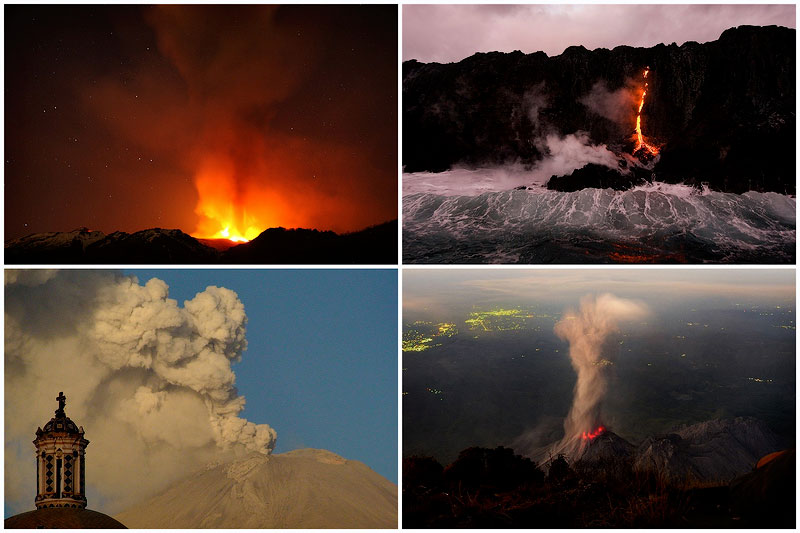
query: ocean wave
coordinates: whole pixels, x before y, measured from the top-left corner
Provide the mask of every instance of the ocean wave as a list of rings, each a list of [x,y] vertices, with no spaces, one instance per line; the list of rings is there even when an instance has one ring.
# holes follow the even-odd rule
[[[692,262],[793,263],[795,254],[796,198],[787,195],[751,192],[735,194],[657,182],[625,191],[606,189],[586,189],[575,192],[558,192],[540,188],[481,193],[476,195],[409,194],[403,197],[403,254],[405,262],[466,263],[515,262],[530,263],[553,262]]]

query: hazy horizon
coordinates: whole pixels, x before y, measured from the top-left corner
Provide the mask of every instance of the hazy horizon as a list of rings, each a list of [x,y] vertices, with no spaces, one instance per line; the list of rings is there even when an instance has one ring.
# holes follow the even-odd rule
[[[706,42],[718,39],[723,30],[740,25],[778,25],[795,28],[795,6],[791,4],[768,5],[636,4],[614,5],[590,4],[476,5],[403,5],[403,61],[414,59],[423,62],[457,62],[478,52],[510,52],[517,50],[527,53],[542,51],[550,56],[559,55],[569,46],[581,45],[589,49],[608,48],[623,45],[638,47],[650,47],[661,43],[681,45],[688,41]]]

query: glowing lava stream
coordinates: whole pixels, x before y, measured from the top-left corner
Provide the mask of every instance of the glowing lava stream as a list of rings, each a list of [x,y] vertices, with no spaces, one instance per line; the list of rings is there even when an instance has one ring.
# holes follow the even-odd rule
[[[649,71],[649,67],[646,67],[643,74],[644,86],[637,114],[636,123],[637,144],[634,153],[644,149],[652,155],[657,155],[659,151],[657,148],[647,143],[644,139],[641,129],[641,113],[644,103],[648,85],[647,78]]]

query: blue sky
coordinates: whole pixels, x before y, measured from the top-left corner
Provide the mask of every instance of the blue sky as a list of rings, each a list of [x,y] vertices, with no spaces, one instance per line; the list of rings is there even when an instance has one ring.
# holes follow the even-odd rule
[[[176,299],[180,306],[210,285],[225,287],[236,292],[243,303],[248,317],[247,335],[248,347],[239,363],[233,365],[238,390],[248,400],[242,416],[255,423],[268,423],[278,432],[275,454],[306,447],[327,449],[350,459],[360,460],[388,479],[397,482],[397,337],[397,270],[332,270],[328,269],[284,270],[131,269],[124,272],[137,276],[141,285],[155,276],[169,284],[170,298]]]

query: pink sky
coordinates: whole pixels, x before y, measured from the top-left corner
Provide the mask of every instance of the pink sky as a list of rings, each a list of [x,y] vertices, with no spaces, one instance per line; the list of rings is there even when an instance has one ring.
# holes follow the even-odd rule
[[[535,5],[403,5],[403,60],[415,59],[425,62],[455,62],[478,52],[521,50],[526,53],[542,51],[551,56],[560,54],[569,45],[582,45],[589,49],[614,47],[620,45],[650,47],[662,42],[682,44],[687,41],[705,42],[715,40],[727,28],[742,25],[777,25],[796,28],[795,4],[770,5],[598,5],[539,4]]]

